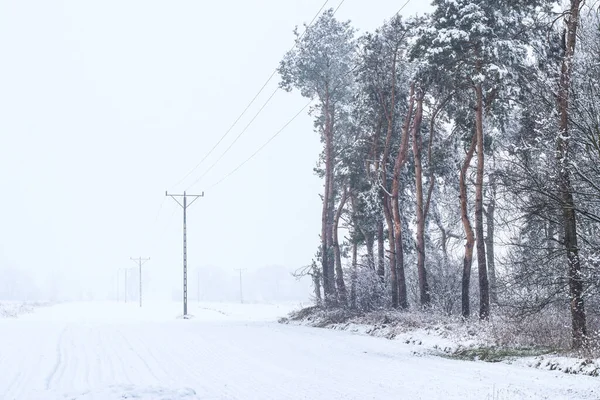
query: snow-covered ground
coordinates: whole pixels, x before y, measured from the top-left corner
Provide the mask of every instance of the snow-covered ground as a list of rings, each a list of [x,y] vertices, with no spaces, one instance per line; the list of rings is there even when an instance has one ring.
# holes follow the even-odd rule
[[[16,318],[24,314],[32,312],[35,308],[47,305],[50,303],[34,302],[5,301],[0,301],[0,318]]]
[[[294,312],[290,318],[283,318],[282,322],[300,326],[309,326],[343,331],[393,340],[405,346],[416,356],[431,355],[456,358],[499,362],[572,374],[582,374],[600,378],[600,358],[591,358],[575,354],[566,356],[546,348],[534,348],[530,343],[519,345],[514,336],[510,337],[506,326],[502,326],[502,320],[493,320],[485,323],[475,320],[467,322],[456,319],[445,319],[417,312],[375,312],[365,315],[349,316],[343,311],[332,311],[326,312],[319,310],[307,313],[308,309],[304,309],[300,313]],[[514,341],[512,345],[500,342],[498,337],[503,335],[506,342],[506,335]]]
[[[347,332],[277,324],[275,319],[286,314],[293,305],[190,304],[190,312],[195,317],[188,320],[178,318],[181,313],[179,304],[156,305],[146,304],[141,310],[134,304],[100,303],[72,303],[39,308],[18,318],[0,319],[0,399],[46,400],[181,399],[274,400],[297,399],[475,399],[479,400],[540,399],[600,399],[600,379],[591,377],[570,375],[554,371],[541,371],[522,366],[459,361],[424,355],[418,356],[401,343]]]

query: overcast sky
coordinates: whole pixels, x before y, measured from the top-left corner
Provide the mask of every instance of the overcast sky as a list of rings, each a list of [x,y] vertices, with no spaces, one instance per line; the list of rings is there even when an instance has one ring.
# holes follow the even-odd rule
[[[277,76],[216,152],[181,184],[177,184],[216,143],[270,75],[285,52],[293,45],[293,27],[310,21],[324,0],[243,0],[221,1],[181,0],[106,0],[102,1],[0,0],[0,188],[0,269],[13,268],[25,271],[43,283],[57,277],[68,285],[94,287],[97,294],[108,293],[118,268],[133,266],[129,256],[152,257],[145,267],[155,283],[167,289],[181,281],[182,209],[165,195],[165,190],[206,194],[188,209],[188,257],[190,268],[213,266],[233,275],[233,269],[280,265],[293,269],[310,262],[318,244],[321,182],[312,173],[321,147],[310,117],[304,114],[243,168],[214,188],[208,189],[250,155],[307,103],[298,93],[279,92],[233,148],[205,177],[195,183],[245,126],[278,84]],[[402,7],[404,0],[345,0],[336,17],[350,20],[362,32],[373,30]],[[428,10],[427,1],[412,0],[401,13],[407,15]],[[330,1],[327,7],[337,7],[339,1]]]

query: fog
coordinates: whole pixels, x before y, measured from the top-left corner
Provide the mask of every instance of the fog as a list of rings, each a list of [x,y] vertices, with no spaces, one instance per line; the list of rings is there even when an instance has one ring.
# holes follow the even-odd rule
[[[278,302],[306,302],[311,299],[307,289],[310,283],[307,278],[297,279],[292,276],[291,272],[282,267],[271,266],[242,271],[241,283],[239,271],[227,271],[217,267],[207,267],[190,269],[188,279],[188,301],[217,302],[271,303]],[[113,285],[108,289],[98,282],[92,284],[72,285],[69,278],[59,273],[48,277],[44,280],[39,280],[26,272],[15,268],[0,269],[3,278],[0,282],[0,299],[11,301],[75,301],[106,300],[138,303],[140,294],[139,289],[139,269],[135,267],[121,269],[106,286]],[[167,285],[142,269],[142,300],[180,301],[182,297],[182,285],[176,287]]]
[[[101,2],[29,0],[0,0],[0,139],[0,184],[4,193],[0,198],[0,300],[117,300],[117,286],[125,295],[124,269],[128,269],[127,295],[131,302],[138,296],[138,272],[130,257],[151,257],[143,268],[144,296],[149,299],[180,299],[182,283],[182,209],[165,194],[165,190],[206,195],[188,208],[189,299],[195,301],[199,290],[201,300],[239,301],[239,267],[243,270],[244,299],[248,301],[305,301],[311,296],[310,281],[293,279],[291,272],[311,262],[319,242],[321,181],[312,173],[321,147],[310,117],[304,113],[285,132],[237,172],[215,186],[303,107],[307,100],[280,90],[231,150],[204,174],[252,118],[279,82],[276,76],[216,151],[199,168],[193,169],[244,109],[292,45],[294,26],[310,21],[324,1],[320,0],[236,0],[231,2],[111,0]],[[348,1],[341,5],[337,17],[351,20],[362,32],[374,29],[403,5],[389,0]],[[427,10],[422,1],[411,1],[402,13],[406,15]],[[338,2],[329,2],[328,7],[337,7]]]

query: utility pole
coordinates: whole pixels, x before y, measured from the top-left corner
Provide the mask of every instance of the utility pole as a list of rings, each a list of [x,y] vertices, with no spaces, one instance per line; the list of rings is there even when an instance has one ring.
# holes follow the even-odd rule
[[[243,305],[243,295],[242,276],[242,271],[244,271],[247,269],[238,268],[240,269],[234,269],[239,272],[239,281],[240,297],[240,301]]]
[[[142,306],[142,265],[146,262],[150,260],[150,258],[142,258],[141,256],[137,259],[130,257],[130,261],[131,260],[138,263],[139,265],[139,299],[140,309]]]
[[[196,201],[199,197],[204,197],[204,192],[200,195],[189,195],[184,191],[183,195],[179,194],[170,194],[166,190],[165,195],[172,198],[182,207],[183,211],[183,297],[184,319],[187,315],[187,242],[186,211],[188,207]],[[193,197],[193,199],[188,205],[187,201],[187,197]],[[183,200],[183,205],[177,198],[182,196]]]

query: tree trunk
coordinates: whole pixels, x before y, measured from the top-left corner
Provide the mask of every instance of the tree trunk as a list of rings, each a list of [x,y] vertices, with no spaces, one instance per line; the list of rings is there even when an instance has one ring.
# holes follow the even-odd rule
[[[392,307],[397,309],[398,305],[398,283],[396,271],[395,233],[391,210],[390,209],[390,198],[386,193],[384,196],[384,212],[388,228],[389,256],[390,273],[391,289],[391,293]]]
[[[575,51],[580,14],[581,0],[571,0],[565,35],[560,83],[558,93],[558,106],[560,118],[557,142],[558,180],[562,211],[564,234],[564,242],[568,263],[568,273],[572,327],[572,347],[576,349],[580,348],[585,344],[587,334],[586,323],[586,318],[583,295],[583,280],[577,240],[577,225],[569,161],[569,141],[570,137],[569,126],[569,94],[571,87],[572,64]]]
[[[358,271],[357,254],[357,248],[358,246],[356,242],[354,242],[352,248],[352,268],[351,289],[350,300],[352,309],[356,309],[357,293],[356,294],[357,288]]]
[[[383,220],[378,218],[377,224],[377,233],[376,231],[377,239],[378,258],[377,263],[377,273],[381,280],[381,282],[384,282],[385,274],[385,251],[384,244],[385,240],[384,233]],[[379,158],[378,145],[383,122],[383,114],[380,114],[373,143],[373,150],[372,150],[375,161],[375,170],[379,175],[381,166],[386,160],[385,158],[380,162]],[[383,172],[380,176],[384,185],[386,184],[385,175]],[[389,144],[386,139],[386,148]],[[383,203],[383,194],[381,197]],[[375,183],[378,179],[374,179]]]
[[[556,230],[555,224],[550,216],[547,216],[548,220],[547,225],[546,223],[547,229],[547,233],[546,238],[547,242],[547,246],[548,252],[547,250],[548,257],[552,257],[555,249],[555,241],[556,243],[555,234],[555,228]]]
[[[370,230],[365,230],[360,224],[355,217],[353,212],[352,218],[355,232],[352,233],[354,237],[359,231],[364,239],[367,252],[367,263],[368,267],[374,271],[376,270],[375,263],[374,249],[375,239],[375,234],[371,230],[374,227],[370,226],[367,228]],[[352,209],[356,211],[356,200],[354,196],[350,195]]]
[[[363,233],[363,234],[365,238],[365,243],[367,251],[368,262],[369,268],[375,270],[374,244],[375,236],[373,232],[369,231]]]
[[[317,264],[313,259],[312,266],[312,270],[309,275],[311,276],[313,282],[314,288],[314,293],[317,305],[320,306],[322,305],[321,286],[321,273]]]
[[[377,271],[378,275],[383,282],[385,275],[385,253],[384,242],[385,242],[383,221],[379,220],[377,223],[377,239],[378,247],[377,245],[378,251],[378,264]]]
[[[330,211],[333,194],[331,190],[333,182],[333,131],[332,127],[333,125],[330,100],[328,90],[326,90],[325,102],[324,106],[325,122],[324,134],[325,136],[325,179],[322,214],[321,247],[323,286],[325,305],[328,306],[332,305],[335,300],[334,292],[335,288],[334,284],[333,257],[331,253],[331,236]]]
[[[397,52],[394,52],[394,56],[392,64],[391,73],[392,82],[391,87],[390,102],[387,108],[382,96],[381,98],[382,106],[385,112],[387,123],[387,130],[386,139],[383,156],[381,164],[381,180],[384,187],[382,191],[382,196],[385,216],[388,228],[388,233],[390,252],[390,271],[392,308],[398,308],[398,300],[397,257],[396,234],[392,214],[393,204],[393,195],[390,196],[388,189],[388,183],[387,166],[390,154],[393,134],[395,102],[396,84],[396,62]]]
[[[338,235],[339,220],[344,208],[348,194],[347,190],[344,191],[336,212],[333,224],[333,245],[335,260],[335,274],[337,290],[339,301],[342,306],[347,306],[347,295],[344,280],[341,260],[341,256]]]
[[[495,217],[496,195],[497,190],[496,183],[496,178],[494,173],[491,174],[489,183],[491,192],[486,214],[486,222],[487,234],[485,242],[489,277],[490,291],[490,300],[492,304],[498,304],[497,291],[497,286],[495,266],[494,243]]]
[[[397,284],[399,293],[399,306],[402,308],[407,308],[408,304],[405,275],[404,269],[403,256],[402,221],[399,206],[400,176],[401,170],[405,163],[407,158],[408,149],[410,124],[412,117],[415,99],[414,94],[414,83],[410,87],[409,101],[409,105],[403,126],[400,147],[396,157],[393,174],[391,203],[394,221],[394,231],[395,243],[394,247],[396,255],[396,267],[398,282]]]
[[[335,164],[335,147],[334,140],[335,109],[334,105],[330,105],[331,112],[330,135],[332,144],[329,148],[330,154],[329,156],[331,161],[330,176],[329,182],[330,186],[329,191],[329,201],[330,199],[328,218],[328,240],[330,251],[329,265],[330,277],[330,282],[332,282],[332,293],[334,301],[338,300],[336,276],[337,272],[335,268],[336,261],[335,258],[334,237],[333,237],[335,217],[336,215],[335,198],[336,196],[334,172]],[[346,297],[345,292],[343,297]]]
[[[397,281],[396,285],[398,293],[398,306],[403,309],[408,308],[408,304],[406,283],[405,272],[404,268],[402,222],[397,199],[393,198],[392,197],[394,222],[394,236],[395,242],[394,246],[396,267],[395,268]]]
[[[468,214],[468,196],[466,182],[466,177],[475,149],[477,141],[477,135],[474,135],[469,149],[460,172],[459,186],[460,188],[460,194],[461,218],[466,237],[465,252],[463,264],[462,289],[462,315],[467,319],[470,315],[470,297],[469,293],[470,285],[470,278],[475,238]]]
[[[489,318],[490,307],[489,300],[489,285],[487,271],[485,248],[485,242],[483,222],[483,189],[484,167],[484,143],[483,120],[483,93],[482,84],[478,83],[475,88],[477,105],[476,112],[477,161],[477,170],[475,186],[476,191],[475,200],[475,213],[476,233],[477,255],[479,281],[480,299],[480,308],[479,315],[480,319],[485,320]]]
[[[430,296],[425,265],[425,212],[423,190],[423,174],[421,161],[422,145],[421,127],[423,111],[423,96],[422,94],[417,97],[417,105],[412,133],[413,139],[413,149],[415,169],[416,195],[416,220],[417,230],[416,237],[417,259],[417,269],[419,282],[420,302],[422,306],[428,306],[430,303]]]

